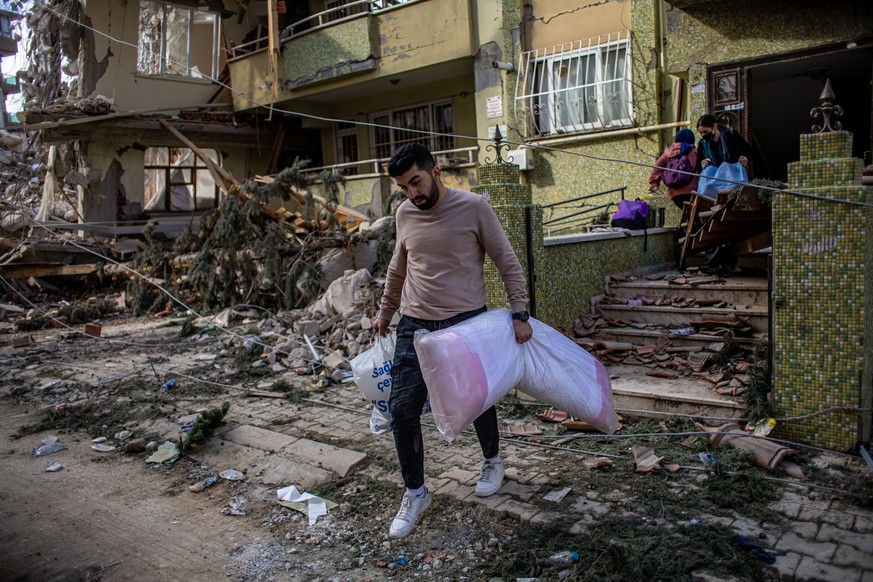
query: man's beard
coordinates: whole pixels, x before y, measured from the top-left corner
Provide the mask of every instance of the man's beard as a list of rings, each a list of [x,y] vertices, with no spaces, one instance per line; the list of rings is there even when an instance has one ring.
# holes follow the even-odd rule
[[[439,197],[439,189],[436,183],[436,180],[431,177],[432,185],[429,193],[425,196],[421,196],[422,200],[419,202],[415,201],[420,199],[418,197],[413,200],[413,204],[420,210],[429,210],[435,206]]]

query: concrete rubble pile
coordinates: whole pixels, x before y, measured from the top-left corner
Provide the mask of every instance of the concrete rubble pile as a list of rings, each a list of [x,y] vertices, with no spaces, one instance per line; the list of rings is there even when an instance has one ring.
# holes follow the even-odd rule
[[[384,281],[372,277],[366,268],[355,271],[350,270],[330,284],[326,292],[306,308],[279,312],[257,319],[263,314],[252,308],[227,309],[212,318],[202,318],[196,324],[201,330],[199,338],[214,334],[221,334],[215,353],[217,358],[233,356],[246,349],[263,349],[260,358],[252,366],[256,368],[269,366],[274,373],[291,372],[305,376],[325,368],[334,380],[339,381],[348,375],[343,372],[350,370],[350,360],[373,344],[372,324],[376,315]],[[246,334],[230,335],[213,329],[218,328],[234,328],[237,323],[249,326]]]

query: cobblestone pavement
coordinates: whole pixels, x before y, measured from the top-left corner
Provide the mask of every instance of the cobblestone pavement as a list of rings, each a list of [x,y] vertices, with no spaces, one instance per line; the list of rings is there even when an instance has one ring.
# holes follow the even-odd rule
[[[580,479],[563,483],[572,487],[572,492],[558,504],[541,499],[553,488],[549,485],[563,479],[569,466],[579,467],[579,453],[515,443],[504,438],[501,453],[506,469],[506,480],[499,493],[487,498],[476,497],[472,492],[478,477],[481,454],[474,433],[465,433],[449,444],[442,439],[431,421],[423,419],[426,451],[426,478],[429,489],[437,496],[452,498],[463,504],[479,504],[495,512],[532,524],[561,524],[573,534],[608,516],[625,515],[631,510],[614,491],[592,490]],[[826,491],[786,485],[780,499],[769,508],[788,519],[777,526],[735,513],[731,516],[693,515],[704,522],[721,524],[773,551],[784,552],[771,567],[776,579],[806,581],[850,581],[873,582],[873,509],[855,506]],[[278,399],[238,399],[227,418],[229,426],[248,424],[296,437],[305,437],[387,459],[387,463],[370,463],[363,469],[370,477],[397,485],[400,498],[401,484],[399,473],[383,466],[396,465],[391,435],[376,436],[370,433],[366,405],[355,384],[345,384],[313,396],[301,405]],[[634,463],[629,452],[626,458],[616,459],[616,463]],[[427,527],[426,516],[418,527]],[[834,455],[832,462],[839,463],[841,458]]]

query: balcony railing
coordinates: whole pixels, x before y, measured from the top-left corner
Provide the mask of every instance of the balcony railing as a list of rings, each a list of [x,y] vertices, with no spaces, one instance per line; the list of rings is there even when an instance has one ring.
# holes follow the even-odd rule
[[[284,29],[281,34],[281,42],[327,27],[336,25],[358,17],[364,14],[372,14],[384,11],[400,5],[416,2],[423,0],[355,0],[323,11],[305,18],[292,24]],[[233,59],[268,47],[268,37],[265,36],[244,44],[231,48],[229,58]]]

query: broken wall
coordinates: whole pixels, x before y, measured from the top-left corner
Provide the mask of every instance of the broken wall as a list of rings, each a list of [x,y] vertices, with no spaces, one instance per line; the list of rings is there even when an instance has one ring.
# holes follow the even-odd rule
[[[138,73],[138,50],[126,44],[112,40],[101,34],[94,34],[93,54],[82,53],[79,57],[82,79],[93,76],[92,68],[97,59],[102,59],[109,53],[106,69],[96,80],[92,94],[101,94],[113,100],[118,110],[149,110],[177,106],[182,107],[208,102],[220,87],[206,79],[150,76]],[[120,3],[109,0],[87,0],[86,13],[94,28],[126,43],[139,45],[140,2],[136,0]],[[224,47],[228,41],[239,42],[248,30],[256,24],[253,16],[247,16],[240,25],[235,17],[221,21],[220,27],[218,71],[222,69],[225,63]],[[223,91],[216,102],[229,103],[231,99],[227,91]],[[231,0],[224,2],[226,9],[238,11],[240,6]],[[212,71],[200,71],[208,76]],[[150,46],[161,46],[158,41]]]

